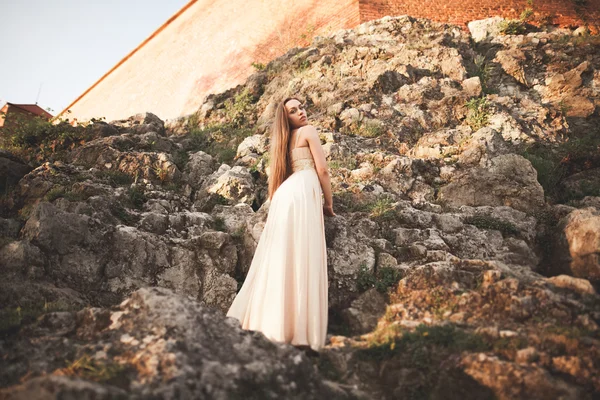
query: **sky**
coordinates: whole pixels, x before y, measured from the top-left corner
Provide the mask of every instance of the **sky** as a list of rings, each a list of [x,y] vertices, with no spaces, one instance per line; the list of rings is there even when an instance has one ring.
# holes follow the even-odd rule
[[[0,36],[2,45],[0,49],[0,106],[6,102],[21,104],[36,104],[45,109],[50,108],[53,116],[59,113],[186,4],[190,0],[0,0]]]

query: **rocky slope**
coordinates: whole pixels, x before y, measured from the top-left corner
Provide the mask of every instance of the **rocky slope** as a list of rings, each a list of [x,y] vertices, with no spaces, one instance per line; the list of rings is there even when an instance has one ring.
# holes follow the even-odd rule
[[[404,17],[381,19],[313,41],[311,48],[293,49],[249,78],[246,84],[225,93],[209,96],[197,114],[168,124],[151,114],[78,128],[59,126],[35,135],[20,135],[12,150],[31,164],[1,153],[0,164],[9,166],[0,221],[0,305],[0,398],[55,398],[67,393],[80,398],[146,397],[159,398],[324,398],[410,398],[591,399],[599,396],[600,250],[600,114],[600,39],[565,30],[534,31],[521,35],[501,35],[499,19],[473,22],[470,34],[452,26]],[[260,334],[242,331],[224,315],[248,269],[268,211],[266,196],[268,128],[277,100],[292,94],[306,100],[310,120],[319,129],[331,171],[337,217],[326,220],[330,288],[329,345],[312,361],[291,346],[270,344]]]

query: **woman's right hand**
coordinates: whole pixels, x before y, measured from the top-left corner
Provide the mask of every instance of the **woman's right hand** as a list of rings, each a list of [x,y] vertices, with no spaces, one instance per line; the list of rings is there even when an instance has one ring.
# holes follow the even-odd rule
[[[331,205],[328,206],[326,205],[323,206],[323,211],[325,216],[332,217],[336,216],[336,215],[333,210],[333,206]]]

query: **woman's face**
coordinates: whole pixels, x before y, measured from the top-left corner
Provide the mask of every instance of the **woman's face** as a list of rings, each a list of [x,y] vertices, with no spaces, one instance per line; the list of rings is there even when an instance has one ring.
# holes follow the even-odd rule
[[[308,124],[307,119],[306,111],[303,106],[297,99],[292,99],[285,103],[285,107],[287,111],[288,120],[290,124],[291,129],[295,129],[299,128]]]

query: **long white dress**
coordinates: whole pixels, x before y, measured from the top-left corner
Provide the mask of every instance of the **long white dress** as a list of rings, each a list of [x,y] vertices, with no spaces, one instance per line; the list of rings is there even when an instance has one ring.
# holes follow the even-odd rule
[[[316,351],[324,345],[327,331],[328,291],[327,264],[323,209],[320,183],[309,147],[294,147],[291,152],[293,172],[279,187],[272,197],[266,224],[261,235],[246,278],[227,314],[240,320],[243,329],[260,331],[272,341],[290,343],[294,345],[308,345]]]

